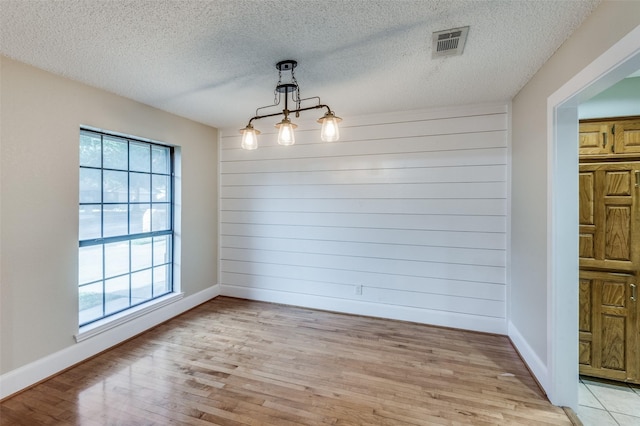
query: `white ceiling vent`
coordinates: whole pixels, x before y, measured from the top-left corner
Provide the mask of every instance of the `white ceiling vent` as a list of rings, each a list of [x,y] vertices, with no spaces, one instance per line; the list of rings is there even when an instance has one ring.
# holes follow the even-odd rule
[[[432,35],[432,58],[462,55],[470,26],[465,27],[456,28],[435,32]]]

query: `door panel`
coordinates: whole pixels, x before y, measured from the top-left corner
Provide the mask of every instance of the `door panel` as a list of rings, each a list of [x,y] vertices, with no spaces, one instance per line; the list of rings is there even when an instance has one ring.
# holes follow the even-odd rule
[[[602,320],[602,342],[606,342],[609,344],[602,344],[601,367],[607,369],[623,371],[626,369],[625,348],[625,337],[626,333],[625,322],[625,318],[620,316],[612,315],[603,315]]]
[[[626,349],[627,319],[628,313],[625,297],[627,293],[626,289],[629,285],[628,279],[617,281],[613,281],[610,276],[602,280],[601,306],[602,318],[602,340],[601,357],[602,367],[610,369],[622,371],[626,370]]]
[[[615,121],[615,146],[614,151],[617,153],[629,154],[636,153],[640,153],[640,120],[624,120],[624,121]]]
[[[635,283],[635,275],[593,271],[580,271],[579,337],[580,344],[579,351],[580,374],[617,380],[637,382],[639,371],[637,348],[638,340],[637,317],[637,302],[632,300],[632,287]]]
[[[621,171],[605,171],[606,184],[606,188],[605,193],[608,196],[623,195],[627,196],[631,195],[631,181],[630,176],[627,170]]]
[[[580,337],[579,342],[579,364],[588,366],[592,365],[591,352],[592,354],[591,342],[593,334],[592,326],[591,297],[591,281],[581,277],[579,281],[579,333]]]
[[[595,196],[594,192],[595,188],[595,171],[580,171],[579,178],[579,226],[580,230],[579,235],[579,255],[581,259],[591,259],[595,260],[595,211],[594,200]]]
[[[581,123],[579,127],[579,151],[580,155],[606,154],[611,152],[612,142],[613,142],[612,135],[610,131],[611,126],[607,123]]]
[[[586,269],[611,270],[631,272],[638,271],[640,263],[640,233],[636,230],[640,229],[640,217],[638,199],[639,188],[635,185],[636,173],[640,173],[640,162],[626,162],[624,163],[597,163],[580,165],[579,192],[580,226],[579,233],[579,245],[580,267]]]
[[[631,212],[630,206],[607,206],[605,216],[606,220],[605,235],[605,259],[612,260],[616,260],[631,261],[631,256],[630,238]]]

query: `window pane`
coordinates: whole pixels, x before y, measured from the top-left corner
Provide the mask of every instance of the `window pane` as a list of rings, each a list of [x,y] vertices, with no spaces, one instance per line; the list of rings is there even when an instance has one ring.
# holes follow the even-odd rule
[[[142,269],[150,268],[152,265],[152,238],[145,238],[143,239],[137,239],[131,241],[131,270],[136,271]]]
[[[103,211],[104,219],[104,224],[103,237],[119,236],[128,234],[128,204],[115,204],[113,205],[104,205]]]
[[[126,172],[103,170],[103,203],[115,203],[120,202],[125,204],[128,200],[128,175]]]
[[[166,235],[167,236],[154,237],[153,240],[154,247],[153,248],[153,261],[154,265],[158,265],[165,264],[171,261],[170,256],[171,251],[170,244],[170,236]]]
[[[101,238],[101,218],[102,208],[100,204],[93,204],[91,205],[79,205],[79,240],[81,241],[89,239]]]
[[[162,147],[153,145],[152,148],[152,172],[157,173],[170,174],[170,149],[167,147]]]
[[[170,177],[162,175],[152,175],[152,193],[154,202],[171,202],[170,185]]]
[[[128,144],[126,140],[108,137],[105,137],[103,141],[103,167],[109,169],[127,170],[128,165]]]
[[[169,216],[169,209],[167,204],[153,204],[151,211],[152,220],[151,223],[152,227],[152,231],[157,231],[166,230],[170,229]]]
[[[150,204],[134,204],[130,206],[130,234],[134,234],[146,232],[150,232],[151,210]]]
[[[169,269],[168,265],[156,267],[153,270],[153,282],[154,280],[153,288],[154,298],[164,294],[168,293],[170,290],[169,282],[170,284]]]
[[[101,169],[94,169],[80,168],[80,193],[79,195],[80,203],[101,203]]]
[[[103,245],[95,245],[91,246],[80,247],[79,252],[79,284],[84,284],[103,279]]]
[[[152,273],[151,269],[146,270],[134,273],[131,274],[131,289],[132,305],[138,304],[152,298]]]
[[[129,275],[108,280],[105,281],[105,314],[113,313],[127,308],[130,306],[129,299]]]
[[[80,166],[97,167],[101,167],[101,157],[102,153],[101,146],[101,139],[99,135],[80,133]]]
[[[138,140],[80,130],[79,209],[79,258],[78,275],[80,302],[79,325],[84,325],[166,294],[172,291],[172,235],[130,239],[132,235],[161,231],[172,231],[172,194],[171,190],[172,148],[152,144]]]
[[[130,142],[129,146],[130,164],[129,168],[131,171],[150,172],[151,162],[151,152],[149,144],[145,143]]]
[[[129,265],[129,241],[104,244],[105,256],[105,278],[113,277],[117,275],[125,274],[130,272]]]
[[[103,317],[103,293],[102,282],[97,283],[84,286],[79,287],[79,323],[84,324],[99,318]]]
[[[142,173],[130,173],[129,176],[130,179],[129,184],[129,201],[133,203],[134,202],[150,202],[151,188],[150,179],[151,175]]]

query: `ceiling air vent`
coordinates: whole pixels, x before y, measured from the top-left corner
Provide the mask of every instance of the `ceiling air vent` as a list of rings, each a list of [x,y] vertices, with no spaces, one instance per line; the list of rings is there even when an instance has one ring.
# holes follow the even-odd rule
[[[462,55],[470,26],[465,27],[463,27],[434,32],[432,35],[432,58]]]

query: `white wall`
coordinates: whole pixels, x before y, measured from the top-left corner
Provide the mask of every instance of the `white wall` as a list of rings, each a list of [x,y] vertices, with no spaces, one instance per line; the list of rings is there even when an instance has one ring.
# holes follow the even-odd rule
[[[548,97],[578,73],[640,23],[640,2],[622,2],[604,1],[535,75],[513,100],[512,131],[512,210],[510,334],[526,360],[555,403],[564,403],[553,398],[554,392],[549,392],[553,379],[549,375],[549,342],[554,331],[549,328],[550,315],[554,312],[549,311],[548,251],[550,241],[548,215],[549,200],[548,175],[548,141],[547,102]],[[577,266],[575,279],[561,284],[571,286],[577,286]],[[575,156],[577,164],[577,136],[575,141],[566,141],[575,145]]]
[[[296,145],[288,147],[277,146],[273,132],[261,135],[259,150],[241,151],[238,131],[223,132],[221,139],[220,214],[221,294],[285,303],[506,334],[506,220],[507,110],[505,104],[354,118],[350,117],[342,123],[340,143],[320,143],[318,124],[304,124],[298,129]],[[273,127],[273,119],[263,119],[254,124],[264,132]]]
[[[590,99],[580,104],[579,111],[579,119],[610,117],[635,116],[640,116],[640,77],[634,77],[632,78],[626,78]]]
[[[181,235],[181,289],[187,298],[212,287],[217,282],[217,130],[88,86],[62,78],[4,57],[0,57],[0,121],[1,225],[0,370],[4,378],[16,376],[7,374],[77,346],[73,337],[78,330],[77,272],[78,268],[78,196],[79,127],[85,125],[156,140],[181,147],[182,226]],[[91,355],[91,350],[85,350],[85,355]]]

